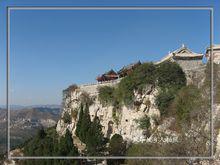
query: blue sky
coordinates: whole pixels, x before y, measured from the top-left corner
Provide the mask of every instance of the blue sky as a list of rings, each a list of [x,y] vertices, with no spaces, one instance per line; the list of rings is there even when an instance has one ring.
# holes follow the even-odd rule
[[[181,11],[176,10],[170,11],[159,10],[155,11],[128,11],[110,10],[88,11],[84,10],[80,11],[66,10],[53,11],[43,10],[16,10],[11,12],[11,46],[10,51],[11,57],[10,98],[11,104],[27,105],[44,104],[60,104],[62,100],[62,90],[74,83],[80,84],[94,82],[96,76],[110,69],[118,70],[125,65],[139,60],[144,61],[157,61],[170,51],[177,49],[183,43],[194,51],[200,53],[204,53],[209,43],[209,11],[191,11],[187,10]],[[220,13],[218,9],[220,6],[218,1],[190,1],[190,4],[183,1],[167,1],[166,5],[163,1],[70,1],[51,1],[47,0],[41,1],[19,0],[21,1],[1,1],[0,16],[1,23],[0,34],[0,89],[1,93],[0,98],[0,104],[5,104],[5,60],[6,52],[5,48],[6,38],[6,14],[6,6],[23,6],[60,5],[65,6],[72,5],[88,6],[95,5],[107,6],[118,5],[158,5],[191,6],[195,5],[204,6],[214,6],[215,10],[214,14],[215,22],[214,36],[219,36],[219,31],[220,25],[218,21]],[[215,37],[214,42],[220,44],[219,38]]]

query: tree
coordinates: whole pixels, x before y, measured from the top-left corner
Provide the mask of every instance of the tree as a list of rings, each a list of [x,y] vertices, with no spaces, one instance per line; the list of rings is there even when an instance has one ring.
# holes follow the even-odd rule
[[[87,151],[89,155],[97,155],[104,150],[105,142],[105,141],[102,131],[102,127],[100,123],[99,118],[96,116],[93,121],[90,128],[89,129],[87,133],[86,141],[86,145]]]
[[[86,143],[87,135],[88,132],[91,126],[91,121],[90,117],[88,104],[85,105],[85,106],[83,115],[81,124],[80,133],[80,137],[79,137],[82,142],[85,143]]]
[[[102,105],[106,106],[107,105],[113,104],[115,101],[115,91],[114,87],[104,86],[103,87],[99,87],[98,90],[98,98]]]
[[[46,134],[43,128],[39,130],[37,134],[37,136],[39,139],[43,139],[46,135]]]
[[[65,136],[60,138],[59,151],[59,155],[62,156],[73,156],[77,155],[78,151],[77,153],[77,150],[73,144],[73,141],[72,136],[69,130],[67,129]]]
[[[156,66],[152,63],[145,63],[140,65],[136,68],[134,70],[131,74],[126,77],[122,79],[118,85],[118,89],[117,87],[116,92],[117,99],[119,102],[123,102],[126,105],[130,105],[133,103],[134,91],[135,90],[141,91],[147,84],[151,84],[154,85],[156,81]]]
[[[83,110],[83,106],[81,103],[80,107],[80,111],[79,116],[76,127],[76,136],[80,138],[81,140],[82,136],[81,138],[81,133],[83,118],[84,114]]]
[[[81,104],[79,118],[76,128],[76,134],[82,142],[86,144],[87,153],[90,155],[96,155],[103,151],[105,144],[105,140],[102,131],[102,127],[100,123],[99,119],[96,115],[92,123],[91,121],[89,113],[89,107],[87,103],[85,106],[82,106]]]
[[[70,124],[71,122],[71,117],[68,112],[65,112],[63,116],[63,119],[64,123]]]
[[[109,154],[112,156],[123,156],[125,154],[126,148],[126,141],[125,143],[122,136],[118,134],[114,134],[110,140],[109,145]]]
[[[80,108],[80,112],[79,117],[76,128],[76,134],[83,143],[86,143],[87,135],[89,130],[91,126],[91,121],[89,113],[89,107],[87,103],[85,106],[81,105]]]
[[[169,108],[168,108],[169,106],[172,102],[175,97],[176,92],[177,92],[176,90],[168,89],[161,89],[159,92],[159,93],[156,98],[156,105],[157,105],[159,110],[160,110],[161,115],[167,115]]]
[[[186,85],[186,79],[185,74],[182,69],[177,63],[173,62],[164,62],[160,64],[159,65],[157,69],[158,85],[158,86],[162,88],[175,88],[179,89],[184,86]]]
[[[157,73],[158,81],[157,83],[160,88],[159,93],[156,98],[156,104],[161,113],[161,115],[167,115],[169,108],[168,108],[178,92],[182,87],[186,86],[186,79],[185,74],[182,69],[177,63],[173,62],[164,62],[160,64],[159,64],[157,69]]]
[[[125,156],[126,152],[126,142],[124,141],[122,136],[118,134],[114,134],[110,140],[108,150],[110,156]],[[114,160],[109,159],[107,160],[108,164],[115,165],[119,165],[124,163],[124,159]]]
[[[24,150],[24,156],[77,156],[78,154],[77,148],[73,145],[73,141],[71,133],[67,130],[67,131],[64,137],[59,137],[56,132],[55,128],[50,128],[45,131],[40,130],[37,136],[30,140],[23,146]],[[43,165],[52,164],[56,165],[61,164],[65,165],[66,164],[77,164],[77,161],[73,160],[27,160],[20,163],[27,165],[37,165],[41,164]]]
[[[146,85],[147,84],[152,84],[154,85],[156,81],[155,82],[156,78],[156,66],[152,63],[143,63],[143,64],[138,66],[131,74],[132,75],[130,75],[132,79],[134,84],[135,84],[135,89],[140,90],[142,90]]]

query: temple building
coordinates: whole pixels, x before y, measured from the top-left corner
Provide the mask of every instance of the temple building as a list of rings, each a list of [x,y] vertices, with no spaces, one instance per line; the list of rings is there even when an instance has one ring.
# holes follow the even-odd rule
[[[171,52],[163,58],[158,62],[156,62],[156,64],[163,63],[161,62],[167,61],[176,62],[181,66],[184,71],[191,70],[198,68],[204,65],[203,64],[202,60],[203,58],[203,54],[196,53],[192,51],[184,45],[183,44],[180,48],[172,52]]]
[[[220,64],[220,44],[218,45],[214,45],[212,46],[213,56],[213,62],[217,64]],[[211,51],[209,46],[206,50],[206,56],[208,60],[210,59],[210,55]]]
[[[140,65],[141,65],[141,63],[139,60],[138,62],[130,64],[126,66],[125,66],[116,73],[118,74],[120,78],[123,77],[127,76],[128,75],[136,68]]]
[[[118,75],[112,68],[111,70],[97,77],[96,79],[98,82],[109,81],[118,79]]]
[[[189,72],[204,68],[205,65],[202,60],[204,55],[201,53],[196,53],[191,50],[183,44],[181,47],[176,50],[173,51],[168,53],[168,54],[159,61],[154,63],[155,64],[159,64],[166,61],[169,61],[178,63],[185,73],[189,74]],[[141,62],[139,60],[138,62],[127,65],[122,68],[117,72],[116,72],[113,70],[111,70],[97,77],[96,79],[98,82],[102,82],[114,80],[125,77],[126,76],[130,74],[136,68],[140,65],[141,65]],[[218,64],[220,63],[220,45],[214,45],[213,48],[214,62]],[[206,57],[209,58],[210,56],[210,48],[207,48],[206,53]]]
[[[112,69],[109,71],[103,74],[98,76],[96,79],[98,82],[104,82],[118,79],[119,78],[125,77],[126,76],[130,74],[137,66],[141,65],[141,63],[139,60],[138,62],[130,64],[126,66],[125,66],[117,72],[116,72]]]

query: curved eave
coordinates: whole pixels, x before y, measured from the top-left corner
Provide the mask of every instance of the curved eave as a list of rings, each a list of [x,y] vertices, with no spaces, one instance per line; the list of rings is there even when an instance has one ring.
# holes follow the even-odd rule
[[[173,54],[172,56],[172,53],[169,54],[164,57],[159,61],[155,62],[155,64],[159,64],[172,58]]]

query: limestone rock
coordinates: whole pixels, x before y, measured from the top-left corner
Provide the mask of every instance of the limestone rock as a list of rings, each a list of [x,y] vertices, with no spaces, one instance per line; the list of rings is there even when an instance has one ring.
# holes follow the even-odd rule
[[[117,121],[113,115],[113,106],[102,106],[97,97],[98,96],[97,89],[99,86],[103,86],[103,84],[97,84],[93,85],[81,86],[73,91],[69,91],[65,90],[63,100],[63,111],[60,119],[57,124],[56,130],[60,136],[65,134],[67,129],[71,131],[74,138],[78,118],[80,113],[76,113],[76,117],[70,119],[72,120],[70,124],[64,123],[62,118],[66,112],[71,116],[73,111],[78,110],[83,100],[81,99],[84,92],[87,92],[90,97],[93,97],[93,104],[89,106],[89,111],[92,122],[95,116],[99,117],[101,125],[103,126],[102,130],[104,135],[109,138],[114,134],[119,134],[126,140],[132,142],[142,142],[146,140],[146,137],[144,133],[144,130],[140,129],[136,120],[146,115],[150,116],[150,121],[152,125],[151,127],[154,128],[155,126],[155,119],[158,119],[160,117],[160,113],[155,104],[155,98],[158,92],[152,85],[146,85],[142,93],[135,91],[134,92],[135,101],[139,102],[140,104],[137,111],[135,107],[129,107],[123,106],[116,115],[117,117]],[[104,84],[113,86],[117,84],[110,84]]]
[[[57,124],[56,130],[59,135],[61,136],[65,135],[67,127],[67,123],[66,125],[62,119],[60,119]]]

